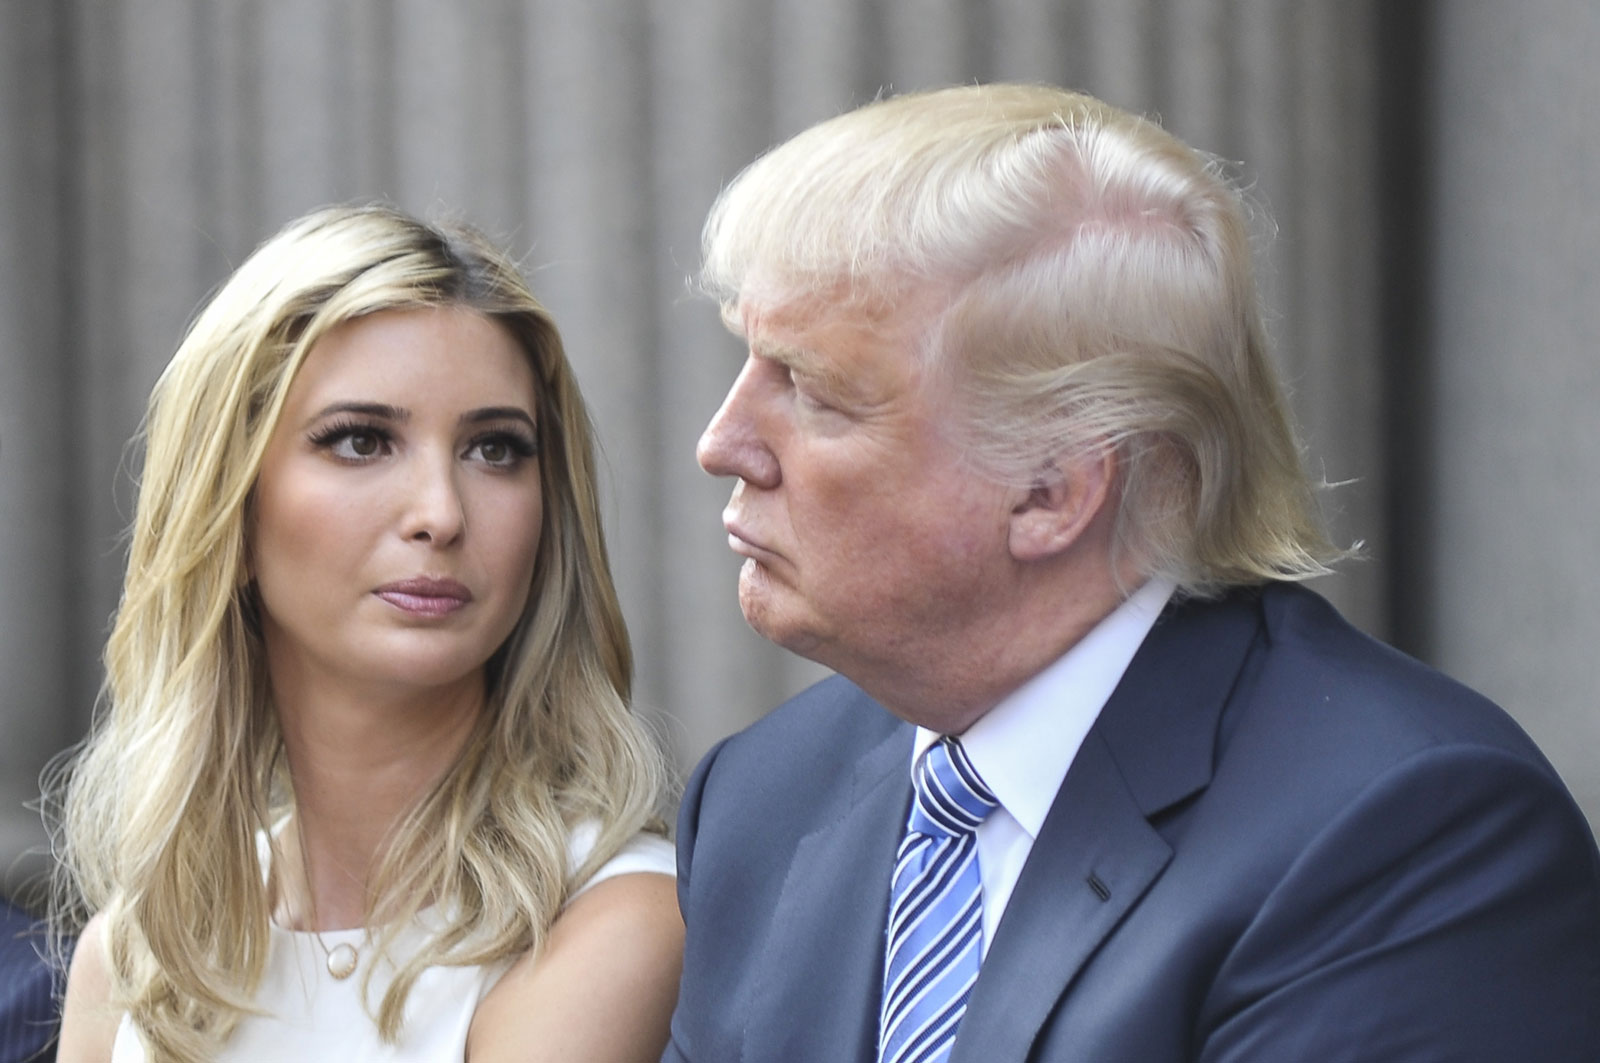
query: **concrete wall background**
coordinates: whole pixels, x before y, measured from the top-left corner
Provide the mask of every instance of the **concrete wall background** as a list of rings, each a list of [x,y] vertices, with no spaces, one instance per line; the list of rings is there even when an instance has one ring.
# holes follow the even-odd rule
[[[1600,6],[1537,0],[1528,4],[1439,3],[1429,37],[1435,70],[1429,86],[1426,339],[1431,424],[1425,444],[1433,471],[1427,524],[1414,532],[1429,543],[1420,591],[1429,620],[1423,650],[1437,665],[1506,705],[1540,742],[1596,823],[1600,820],[1600,571],[1594,560],[1600,541],[1600,210],[1600,73],[1592,59],[1600,39]]]

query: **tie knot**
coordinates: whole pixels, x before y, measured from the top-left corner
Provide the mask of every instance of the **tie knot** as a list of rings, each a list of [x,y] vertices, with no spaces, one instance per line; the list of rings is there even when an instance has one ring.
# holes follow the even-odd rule
[[[914,802],[909,824],[911,830],[925,835],[953,837],[972,833],[998,804],[998,800],[976,771],[957,740],[946,737],[929,748],[920,759],[914,772]]]

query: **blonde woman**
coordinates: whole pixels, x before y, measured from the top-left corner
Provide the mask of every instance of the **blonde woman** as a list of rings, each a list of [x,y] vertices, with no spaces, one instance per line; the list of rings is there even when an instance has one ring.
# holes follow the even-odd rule
[[[108,648],[106,710],[66,779],[62,800],[63,922],[92,915],[72,958],[61,1045],[62,1060],[342,1059],[623,1060],[659,1058],[676,989],[681,943],[669,844],[654,831],[662,775],[658,753],[628,709],[631,654],[607,565],[596,498],[589,422],[554,326],[508,258],[470,232],[431,227],[386,207],[327,209],[294,222],[249,257],[200,315],[154,390],[124,595]]]

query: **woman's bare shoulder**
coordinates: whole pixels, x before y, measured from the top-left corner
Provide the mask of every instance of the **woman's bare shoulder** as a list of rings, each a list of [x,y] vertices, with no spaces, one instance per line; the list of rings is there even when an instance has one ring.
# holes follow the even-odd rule
[[[520,957],[479,1006],[469,1035],[468,1058],[472,1063],[491,1063],[502,1058],[537,1061],[658,1061],[667,1041],[669,1020],[676,1001],[684,934],[671,875],[631,872],[601,881],[571,902],[553,924],[542,951]]]
[[[69,969],[57,1059],[60,1063],[105,1063],[110,1060],[121,1013],[111,1006],[112,981],[104,937],[104,915],[96,915],[86,925],[75,946]]]

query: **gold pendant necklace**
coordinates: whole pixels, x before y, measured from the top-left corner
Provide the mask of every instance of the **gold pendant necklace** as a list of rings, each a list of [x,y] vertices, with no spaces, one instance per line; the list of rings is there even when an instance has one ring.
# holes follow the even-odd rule
[[[315,932],[318,942],[326,956],[326,970],[336,980],[343,981],[356,971],[359,960],[359,953],[356,947],[349,943],[340,943],[329,951],[319,932]]]

